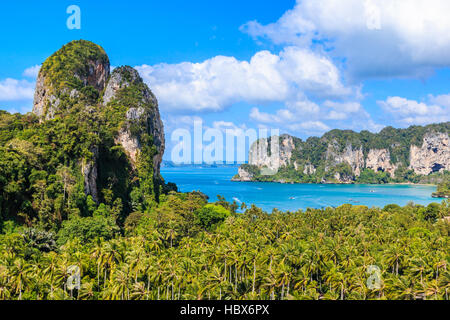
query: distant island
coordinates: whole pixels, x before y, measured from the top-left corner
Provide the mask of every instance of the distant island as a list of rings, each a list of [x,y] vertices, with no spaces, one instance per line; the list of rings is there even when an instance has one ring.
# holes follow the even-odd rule
[[[161,164],[161,168],[165,168],[186,167],[195,167],[214,168],[227,167],[238,168],[242,163],[235,162],[233,163],[220,162],[210,163],[202,163],[198,164],[194,163],[190,163],[186,164],[182,163],[176,163],[172,161],[168,160],[163,160]]]
[[[443,183],[447,188],[450,175],[450,146],[449,142],[450,122],[422,126],[412,126],[406,129],[396,129],[392,127],[387,127],[377,134],[365,131],[359,133],[348,130],[333,130],[326,133],[321,137],[310,137],[306,141],[286,134],[256,141],[251,147],[249,153],[249,163],[241,165],[237,174],[232,181],[249,181],[291,183],[348,183],[373,184],[396,183],[433,184]],[[271,154],[272,139],[279,139],[279,159],[275,154]],[[434,196],[439,197],[447,194],[438,191]]]

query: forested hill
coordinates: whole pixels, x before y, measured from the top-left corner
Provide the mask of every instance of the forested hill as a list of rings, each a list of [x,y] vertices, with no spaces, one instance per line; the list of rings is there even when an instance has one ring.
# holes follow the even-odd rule
[[[156,98],[135,70],[130,67],[118,67],[110,75],[110,62],[103,48],[89,41],[80,40],[69,43],[56,52],[43,63],[38,76],[33,111],[25,115],[0,112],[0,222],[10,220],[22,224],[34,225],[47,230],[57,230],[66,218],[90,216],[97,210],[103,215],[114,217],[120,225],[131,212],[154,206],[164,186],[159,170],[164,148],[164,133]]]
[[[249,154],[249,164],[241,166],[238,175],[233,179],[243,181],[269,181],[315,183],[355,183],[420,182],[437,182],[447,175],[450,168],[450,145],[449,140],[450,122],[425,126],[412,126],[406,129],[385,128],[380,132],[376,134],[366,131],[358,133],[350,130],[333,130],[326,133],[321,137],[311,137],[305,141],[289,135],[283,135],[279,138],[279,162],[275,153],[266,152],[271,148],[273,137],[259,140],[252,145]],[[267,169],[269,175],[262,173],[260,169]]]

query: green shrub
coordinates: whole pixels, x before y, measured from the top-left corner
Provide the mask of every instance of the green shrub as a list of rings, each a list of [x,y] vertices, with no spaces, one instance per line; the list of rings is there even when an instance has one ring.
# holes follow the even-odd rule
[[[43,230],[39,230],[35,228],[27,228],[22,232],[22,236],[24,241],[29,248],[33,248],[38,250],[42,252],[48,252],[53,251],[57,249],[55,238],[55,234],[51,232],[47,232]]]
[[[101,215],[97,215],[93,217],[73,217],[68,220],[63,222],[62,227],[58,234],[58,244],[64,244],[69,240],[78,239],[84,243],[100,238],[107,240],[114,238],[115,236],[119,234],[119,228],[112,217],[105,217]]]
[[[199,210],[195,212],[196,218],[196,223],[206,230],[211,230],[219,224],[223,222],[231,214],[228,210],[223,207],[218,205],[208,204]]]

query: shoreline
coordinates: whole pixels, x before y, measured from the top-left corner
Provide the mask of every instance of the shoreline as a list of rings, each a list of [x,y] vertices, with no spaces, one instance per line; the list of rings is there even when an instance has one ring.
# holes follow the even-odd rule
[[[382,184],[360,183],[354,183],[356,182],[348,183],[344,182],[316,183],[295,182],[275,181],[266,181],[248,180],[232,179],[234,178],[231,179],[232,182],[238,182],[259,183],[267,183],[288,184],[297,184],[314,185],[312,184],[321,185],[370,185],[377,186],[398,185],[423,186],[437,186],[436,184],[418,183],[410,183],[405,182],[401,183],[386,183]]]

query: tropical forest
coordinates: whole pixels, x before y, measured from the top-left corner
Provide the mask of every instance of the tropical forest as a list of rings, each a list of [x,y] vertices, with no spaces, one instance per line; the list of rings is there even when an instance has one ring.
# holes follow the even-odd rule
[[[227,200],[220,195],[213,199],[199,191],[179,192],[176,184],[164,180],[160,172],[165,140],[157,99],[135,69],[127,66],[112,68],[103,48],[89,41],[71,41],[42,63],[37,80],[33,112],[23,114],[0,111],[0,299],[11,300],[300,300],[364,300],[368,299],[423,300],[450,300],[450,200],[439,199],[427,206],[409,202],[405,207],[393,204],[382,207],[344,204],[340,206],[317,209],[264,211],[256,206]],[[406,141],[422,139],[424,130],[418,128],[408,131]],[[443,179],[436,193],[448,196],[449,185]],[[384,138],[363,133],[374,144],[388,144]],[[367,170],[358,178],[365,181],[380,178]],[[406,158],[400,147],[390,151],[401,159]],[[436,126],[438,131],[448,131],[448,124]],[[335,139],[351,139],[335,132]],[[78,283],[71,280],[79,274]],[[405,169],[403,175],[413,174]]]

